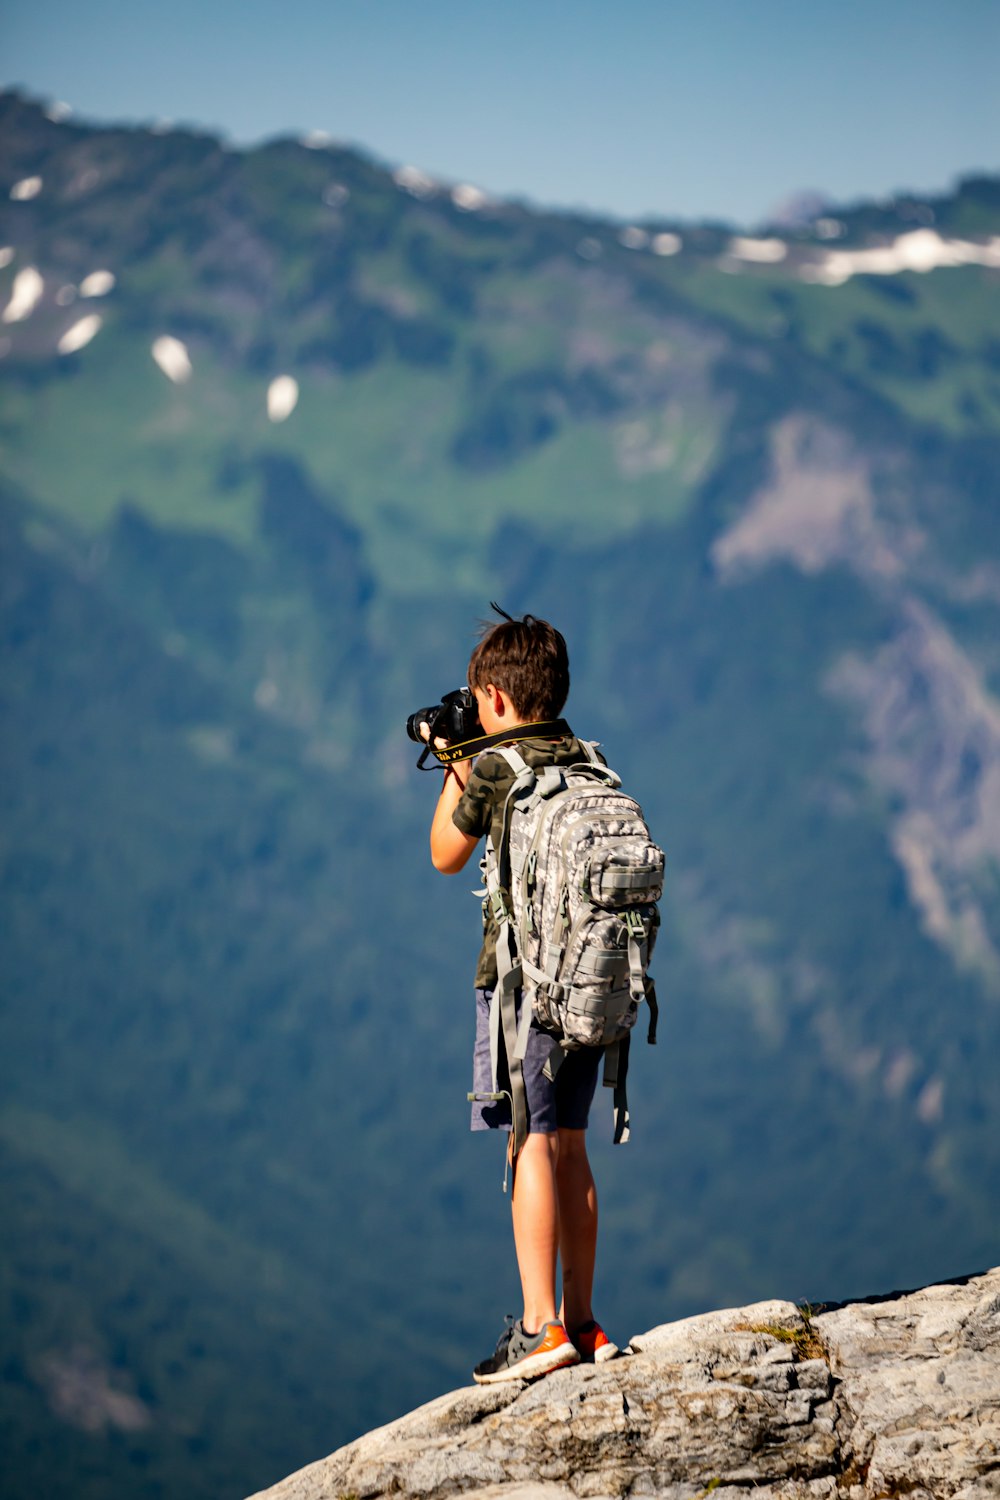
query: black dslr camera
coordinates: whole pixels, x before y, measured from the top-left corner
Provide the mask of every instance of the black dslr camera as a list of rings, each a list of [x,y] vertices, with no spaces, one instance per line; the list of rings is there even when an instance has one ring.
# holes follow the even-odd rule
[[[484,732],[480,722],[477,704],[471,691],[466,687],[446,693],[439,704],[419,709],[408,717],[406,727],[408,736],[420,745],[425,743],[420,730],[421,723],[427,723],[430,730],[430,745],[437,738],[442,738],[452,745],[482,736]]]

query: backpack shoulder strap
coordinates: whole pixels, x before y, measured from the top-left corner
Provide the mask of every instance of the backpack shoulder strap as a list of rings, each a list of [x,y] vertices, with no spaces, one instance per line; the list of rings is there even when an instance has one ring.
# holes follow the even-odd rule
[[[527,1134],[527,1106],[522,1064],[532,1011],[528,1003],[523,1006],[520,1026],[517,1015],[517,995],[522,983],[521,958],[510,906],[510,874],[509,833],[513,804],[518,793],[535,782],[535,773],[515,747],[502,746],[497,749],[515,774],[504,803],[502,831],[499,848],[495,850],[491,836],[487,841],[486,870],[487,894],[498,929],[496,945],[497,981],[491,1002],[490,1021],[491,1061],[494,1093],[499,1093],[498,1065],[501,1049],[505,1055],[509,1082],[512,1122],[511,1160],[516,1172],[516,1161]]]
[[[589,767],[601,776],[614,790],[621,786],[621,776],[612,769],[598,752],[600,742],[578,741],[587,759],[579,763],[581,767]]]
[[[498,747],[495,752],[504,758],[514,772],[516,777],[526,770],[530,769],[524,758],[514,745],[503,745]]]
[[[491,834],[487,838],[487,862],[497,866],[501,885],[506,886],[509,879],[508,837],[513,804],[517,794],[537,779],[534,771],[514,746],[500,746],[495,753],[504,757],[514,774],[514,778],[505,796],[501,834],[499,847],[494,847]]]

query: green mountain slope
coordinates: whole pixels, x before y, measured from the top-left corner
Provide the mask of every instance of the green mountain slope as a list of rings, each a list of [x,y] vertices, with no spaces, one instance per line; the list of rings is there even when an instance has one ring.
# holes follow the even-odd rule
[[[629,778],[671,858],[657,977],[667,1000],[659,1049],[635,1048],[634,1144],[612,1152],[603,1109],[593,1131],[603,1210],[601,1316],[621,1335],[669,1316],[769,1294],[838,1299],[966,1270],[995,1256],[1000,1018],[1000,569],[997,182],[976,178],[939,202],[856,208],[783,236],[751,241],[718,226],[629,226],[464,199],[346,151],[281,142],[238,153],[207,137],[55,124],[28,100],[0,97],[3,189],[41,178],[0,205],[2,539],[3,887],[2,1136],[4,1325],[0,1408],[9,1495],[240,1495],[465,1378],[516,1297],[498,1152],[464,1131],[476,904],[430,869],[425,843],[436,778],[417,775],[404,717],[459,681],[487,599],[552,616],[567,633],[575,678],[569,716]],[[939,269],[842,269],[874,251]],[[294,378],[298,403],[278,422],[272,381]],[[58,344],[92,318],[89,341],[63,354]]]

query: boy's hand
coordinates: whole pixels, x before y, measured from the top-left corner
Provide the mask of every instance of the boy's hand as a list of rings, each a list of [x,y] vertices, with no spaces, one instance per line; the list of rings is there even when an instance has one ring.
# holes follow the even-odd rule
[[[442,790],[435,810],[430,836],[431,858],[435,868],[441,873],[454,874],[462,871],[479,840],[465,834],[455,825],[452,816],[466,786],[471,770],[471,762],[458,762],[445,768]],[[448,742],[443,740],[435,740],[442,749]],[[422,734],[428,726],[421,725]]]
[[[419,727],[420,733],[425,742],[430,742],[430,725],[425,721],[421,721]],[[434,748],[441,749],[447,748],[450,742],[444,738],[439,736],[434,738]]]

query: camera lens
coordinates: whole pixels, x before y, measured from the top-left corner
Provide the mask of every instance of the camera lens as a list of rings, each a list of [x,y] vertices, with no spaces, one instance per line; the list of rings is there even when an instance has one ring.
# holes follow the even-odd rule
[[[435,719],[441,710],[441,704],[419,709],[409,716],[406,723],[406,730],[409,738],[418,743],[424,743],[423,737],[420,731],[420,725],[425,722],[432,726]]]

